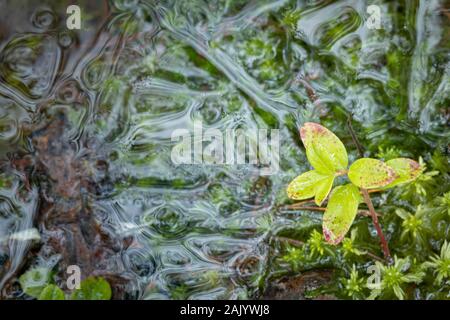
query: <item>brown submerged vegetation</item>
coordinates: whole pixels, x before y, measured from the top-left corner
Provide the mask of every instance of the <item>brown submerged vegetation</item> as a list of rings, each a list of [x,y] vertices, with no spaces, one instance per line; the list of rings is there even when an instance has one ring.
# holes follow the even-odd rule
[[[86,144],[87,139],[80,139],[77,144],[68,137],[67,115],[59,109],[52,118],[42,126],[29,130],[34,152],[30,154],[26,154],[12,162],[18,169],[23,170],[25,182],[25,186],[36,185],[39,190],[39,203],[35,219],[35,224],[38,228],[42,238],[42,242],[40,246],[33,248],[28,261],[32,261],[38,257],[45,260],[58,255],[58,277],[61,283],[61,288],[65,288],[66,271],[69,266],[74,265],[80,267],[82,280],[91,276],[101,276],[109,282],[113,290],[113,299],[125,298],[127,283],[131,280],[125,273],[123,263],[121,259],[121,252],[131,244],[132,239],[119,237],[112,231],[102,227],[100,220],[106,218],[100,216],[96,211],[94,202],[95,196],[100,194],[102,189],[108,188],[108,163],[102,159],[98,159],[93,147],[95,143],[91,141],[91,147]],[[103,171],[100,175],[93,172]],[[26,269],[19,272],[23,273]]]

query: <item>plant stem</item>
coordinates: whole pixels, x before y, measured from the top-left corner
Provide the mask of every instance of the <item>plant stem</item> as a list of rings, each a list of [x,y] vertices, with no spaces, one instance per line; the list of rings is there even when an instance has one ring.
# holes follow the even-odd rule
[[[314,202],[314,200],[312,199],[308,200],[306,200],[298,202],[295,203],[291,205],[287,205],[287,208],[295,208],[300,206],[304,204],[310,203],[313,204]]]
[[[353,128],[352,123],[352,119],[351,115],[349,115],[347,120],[347,124],[349,129],[350,134],[355,145],[360,155],[360,157],[364,157],[364,150],[357,137]]]
[[[374,193],[383,192],[383,190],[381,189],[370,189],[372,190],[368,190],[369,195],[370,193]]]
[[[375,210],[372,202],[368,192],[366,189],[361,189],[365,202],[367,205],[373,221],[375,228],[380,239],[381,246],[383,251],[384,256],[388,261],[391,257],[390,252],[388,245],[388,244],[385,238],[378,220],[377,214]]]
[[[297,81],[301,83],[305,88],[309,99],[313,104],[320,107],[319,99],[314,89],[306,78],[302,75],[297,75],[296,80]]]
[[[371,217],[371,213],[367,210],[360,210],[359,209],[358,214],[362,216]],[[381,215],[377,213],[377,216],[379,216]]]
[[[310,206],[306,206],[294,204],[292,205],[287,205],[283,207],[281,207],[282,209],[295,210],[303,210],[318,211],[322,211],[322,212],[326,210],[326,208]]]
[[[339,170],[341,171],[337,171],[335,174],[336,176],[340,176],[345,175],[348,173],[348,170]]]
[[[304,242],[297,240],[285,237],[278,236],[274,236],[273,239],[280,241],[282,241],[286,242],[295,246],[303,246],[304,244]]]
[[[383,258],[379,257],[376,255],[370,252],[366,251],[365,254],[370,257],[373,258],[373,259],[384,263],[386,261]]]
[[[378,235],[380,239],[380,241],[384,256],[389,261],[391,257],[390,252],[386,238],[385,238],[378,220],[378,217],[370,197],[368,190],[360,188],[363,195],[365,202],[368,207],[370,213],[375,227]],[[364,157],[364,150],[357,137],[353,128],[352,123],[352,118],[349,114],[347,121],[347,125],[353,141],[357,148],[359,154],[361,158]]]
[[[302,206],[297,208],[299,210],[319,211],[325,212],[326,208],[318,207],[306,206]]]

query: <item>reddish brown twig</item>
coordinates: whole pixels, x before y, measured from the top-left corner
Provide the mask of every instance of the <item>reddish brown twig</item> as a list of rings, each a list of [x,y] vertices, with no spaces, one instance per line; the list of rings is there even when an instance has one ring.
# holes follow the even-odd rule
[[[368,190],[360,188],[362,195],[371,215],[373,223],[379,237],[384,256],[388,261],[391,256],[387,241],[382,231],[381,225],[378,220],[378,216],[375,210],[369,194]],[[351,118],[349,115],[347,122],[348,126],[352,139],[358,150],[360,157],[364,157],[364,153],[362,145],[360,144],[351,124]]]
[[[391,255],[389,249],[388,244],[385,238],[378,220],[377,214],[373,206],[373,204],[370,197],[368,192],[364,189],[361,189],[365,202],[367,205],[377,232],[378,236],[379,236],[384,255],[386,259],[390,259]]]
[[[274,236],[273,239],[275,240],[282,241],[286,242],[295,246],[302,246],[305,244],[302,241],[289,238],[280,236]]]
[[[365,254],[373,259],[384,263],[385,261],[385,260],[378,256],[370,252],[366,251],[365,250]]]

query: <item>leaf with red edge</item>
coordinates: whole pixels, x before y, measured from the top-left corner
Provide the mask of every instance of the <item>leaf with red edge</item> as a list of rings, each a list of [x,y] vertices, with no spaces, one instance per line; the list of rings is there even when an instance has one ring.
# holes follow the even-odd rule
[[[321,204],[327,196],[330,190],[334,180],[334,176],[321,174],[314,170],[303,173],[295,178],[289,185],[287,189],[287,193],[289,198],[296,200],[301,200],[308,199],[314,197],[316,204],[320,206]]]
[[[380,188],[385,186],[393,182],[397,177],[397,175],[393,169],[383,162],[379,160],[370,158],[362,158],[355,161],[350,167],[348,172],[348,176],[350,180],[353,184],[357,186],[365,189]]]
[[[419,177],[423,170],[419,163],[411,159],[405,158],[398,158],[392,159],[385,163],[396,172],[397,178],[385,187],[383,188],[391,188],[398,185],[408,183],[413,181]]]
[[[308,160],[315,170],[323,174],[334,174],[338,171],[346,169],[348,164],[348,156],[345,147],[341,141],[336,135],[326,128],[318,124],[309,122],[304,124],[300,131],[301,138],[306,150],[306,153]]]

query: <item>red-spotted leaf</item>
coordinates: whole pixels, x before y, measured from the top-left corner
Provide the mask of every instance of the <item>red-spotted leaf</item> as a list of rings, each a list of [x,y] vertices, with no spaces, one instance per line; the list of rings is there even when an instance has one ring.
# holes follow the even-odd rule
[[[413,160],[406,158],[398,158],[390,160],[385,163],[396,172],[397,178],[384,188],[391,188],[400,184],[408,183],[413,181],[421,174],[423,170],[420,165],[420,164]]]
[[[310,198],[315,197],[316,204],[320,205],[327,196],[331,188],[332,184],[334,180],[334,176],[326,175],[319,173],[314,170],[303,173],[295,178],[289,185],[287,189],[287,193],[290,198],[296,200],[302,200]]]
[[[337,171],[346,169],[348,164],[348,158],[346,150],[343,144],[336,135],[326,128],[316,123],[305,123],[300,130],[301,138],[305,147],[308,160],[317,172],[325,174],[333,174]]]
[[[346,185],[336,187],[332,192],[329,199],[327,208],[323,217],[323,222],[322,227],[325,240],[331,244],[335,245],[341,242],[350,228],[357,213],[359,202],[360,204],[361,198],[358,188],[350,183]]]
[[[353,184],[357,186],[365,189],[380,188],[392,183],[397,176],[394,170],[387,165],[383,162],[379,160],[370,158],[362,158],[354,162],[350,167],[348,172],[348,176],[350,180]]]

